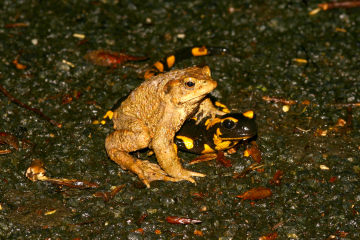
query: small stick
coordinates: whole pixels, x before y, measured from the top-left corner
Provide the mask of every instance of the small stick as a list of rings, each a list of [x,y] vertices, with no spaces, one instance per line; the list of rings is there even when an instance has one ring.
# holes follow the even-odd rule
[[[1,91],[7,96],[10,101],[14,102],[23,107],[38,114],[39,115],[44,118],[53,125],[60,128],[62,127],[62,124],[57,122],[56,121],[51,119],[45,115],[38,109],[31,107],[28,105],[15,98],[8,92],[7,92],[5,88],[0,84],[0,91]]]
[[[334,2],[322,3],[318,4],[318,8],[315,9],[309,12],[309,15],[314,15],[321,11],[321,10],[325,11],[338,8],[344,8],[344,9],[360,7],[360,1],[344,1],[342,2]]]
[[[266,101],[272,101],[276,103],[280,103],[288,105],[294,105],[297,103],[293,100],[289,100],[282,98],[275,97],[269,96],[264,96],[262,99]]]
[[[327,105],[338,107],[360,107],[360,102],[351,102],[349,103],[331,103]]]
[[[360,7],[360,1],[345,1],[341,2],[331,2],[318,4],[318,7],[322,9],[324,11],[337,8],[351,8]]]
[[[0,154],[7,154],[13,152],[10,150],[0,150]]]

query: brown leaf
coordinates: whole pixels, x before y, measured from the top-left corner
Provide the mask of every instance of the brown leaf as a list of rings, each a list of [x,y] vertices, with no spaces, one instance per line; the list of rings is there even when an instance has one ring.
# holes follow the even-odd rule
[[[330,178],[329,181],[331,183],[335,182],[337,180],[337,176],[334,176]]]
[[[276,232],[272,233],[270,233],[265,236],[259,238],[259,240],[274,240],[278,238],[278,236]]]
[[[272,191],[268,188],[260,187],[259,188],[255,188],[248,191],[244,193],[237,196],[239,198],[241,198],[245,200],[257,200],[266,198],[271,196],[272,195]]]
[[[309,105],[310,103],[310,101],[308,100],[304,100],[301,104],[305,105]]]
[[[108,67],[116,67],[116,65],[122,65],[127,62],[130,61],[140,61],[148,59],[147,57],[138,57],[132,56],[122,53],[112,52],[104,50],[97,50],[89,53],[85,55],[84,59],[87,61],[96,65]]]
[[[12,62],[16,68],[22,70],[22,69],[26,69],[27,67],[28,66],[19,63],[18,60],[19,59],[16,59],[12,61]]]
[[[250,148],[247,147],[247,150],[250,155],[255,162],[260,163],[261,161],[261,152],[260,152],[258,144],[254,141],[252,141],[251,144],[252,144]]]
[[[5,28],[12,28],[23,27],[27,27],[30,25],[26,23],[8,23],[10,24],[5,24]]]
[[[100,186],[96,183],[88,182],[89,181],[84,181],[73,179],[50,179],[50,178],[46,181],[48,181],[55,185],[60,186],[64,186],[81,189],[90,188],[96,188]]]
[[[230,160],[228,159],[226,159],[226,158],[223,151],[218,151],[217,154],[217,158],[216,156],[217,162],[218,163],[219,163],[225,167],[227,167],[227,168],[232,166],[232,164]]]
[[[280,180],[284,173],[284,171],[279,169],[279,171],[278,169],[274,175],[274,177],[270,180],[270,184],[279,185],[281,184],[281,180]]]
[[[0,144],[5,144],[9,145],[14,148],[16,149],[14,150],[18,150],[19,146],[18,148],[18,139],[13,135],[9,133],[5,132],[0,132]]]
[[[73,98],[74,97],[70,94],[65,94],[62,98],[62,104],[68,104],[72,102]]]
[[[174,216],[170,216],[166,218],[167,222],[174,224],[195,224],[200,223],[203,221],[194,219],[180,217]]]

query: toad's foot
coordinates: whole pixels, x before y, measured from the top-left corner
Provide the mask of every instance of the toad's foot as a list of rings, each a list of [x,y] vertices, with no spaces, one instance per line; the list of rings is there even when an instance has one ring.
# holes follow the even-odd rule
[[[220,116],[225,115],[226,113],[219,110],[215,108],[211,109],[209,109],[203,110],[201,113],[200,111],[195,115],[195,119],[196,117],[197,119],[196,125],[197,124],[203,119],[206,117],[211,116],[212,121],[217,115]]]
[[[176,182],[184,180],[187,180],[195,184],[195,180],[190,177],[192,176],[197,176],[202,177],[206,176],[204,174],[188,171],[184,169],[184,171],[182,175],[178,177],[171,177],[166,174],[160,167],[159,165],[150,162],[146,160],[136,160],[136,162],[128,169],[130,170],[136,174],[137,174],[141,181],[149,188],[150,188],[150,182],[158,180]]]
[[[223,115],[227,113],[219,110],[215,107],[214,106],[209,98],[206,98],[200,105],[198,112],[196,113],[195,118],[197,118],[197,123],[195,124],[198,124],[203,118],[211,116],[212,120],[214,119],[216,115],[222,116]]]
[[[196,186],[196,181],[191,177],[205,177],[206,175],[201,173],[190,171],[183,168],[181,168],[180,173],[172,174],[170,175],[176,179],[180,179],[177,181],[185,180],[189,181],[195,184]]]

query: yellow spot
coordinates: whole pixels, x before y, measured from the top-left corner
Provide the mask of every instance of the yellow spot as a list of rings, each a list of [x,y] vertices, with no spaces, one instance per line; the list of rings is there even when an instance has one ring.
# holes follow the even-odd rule
[[[86,38],[85,37],[85,35],[83,34],[74,33],[73,36],[74,37],[82,39]]]
[[[251,119],[254,117],[254,112],[252,111],[248,111],[242,114],[244,115],[244,116]]]
[[[49,215],[53,214],[58,210],[52,210],[54,211],[49,211],[44,213],[45,215]]]
[[[232,117],[228,117],[221,120],[221,122],[222,122],[226,120],[230,120],[234,122],[238,122],[238,119]]]
[[[197,121],[197,118],[195,117],[191,118],[196,121]]]
[[[320,169],[325,170],[330,170],[328,169],[330,168],[325,165],[320,165]]]
[[[245,150],[244,152],[244,156],[247,157],[251,156],[250,155],[250,154],[249,150]]]
[[[223,104],[217,101],[215,102],[215,106],[222,107],[223,108],[227,108],[226,105]]]
[[[175,152],[177,153],[178,152],[178,148],[176,144],[174,142],[173,146],[174,145]]]
[[[190,138],[183,136],[176,136],[176,138],[181,139],[184,143],[186,148],[188,149],[192,149],[194,147],[193,140]]]
[[[288,105],[284,105],[282,108],[283,112],[288,112],[290,110],[290,106]]]
[[[224,150],[230,148],[230,145],[233,143],[230,141],[224,141],[219,137],[221,134],[219,127],[216,132],[217,132],[214,136],[213,140],[215,145],[216,145],[215,149],[218,150]]]
[[[154,65],[155,68],[159,70],[159,72],[163,72],[164,71],[164,67],[162,63],[158,61],[158,63],[157,61]]]
[[[62,60],[62,62],[72,67],[75,67],[75,65],[68,61],[64,60]]]
[[[205,125],[207,126],[206,129],[206,130],[210,130],[208,129],[213,126],[215,124],[221,122],[221,119],[217,118],[214,118],[212,121]]]
[[[91,123],[95,125],[99,124],[101,123],[97,120],[95,120]]]
[[[113,111],[109,110],[104,116],[103,119],[106,119],[107,117],[111,120],[113,117],[113,113],[114,115]]]
[[[174,55],[170,55],[172,56],[168,57],[166,61],[167,61],[167,65],[169,69],[170,68],[174,65],[175,61],[175,56]]]
[[[204,145],[204,150],[200,153],[204,154],[211,153],[215,152],[209,145],[205,144]]]
[[[214,136],[213,141],[215,145],[217,145],[221,144],[222,140],[221,139],[218,135],[214,134]]]
[[[231,141],[231,144],[227,147],[230,148],[231,148],[235,146],[239,141],[240,140],[234,140],[236,141]],[[224,150],[225,150],[225,149],[224,148]]]
[[[348,31],[345,29],[340,28],[336,28],[335,31],[338,32],[344,32],[344,33]]]
[[[224,141],[220,143],[221,144],[216,145],[215,149],[217,150],[221,150],[219,151],[225,150],[230,148],[232,142],[230,141]]]
[[[227,107],[227,106],[217,101],[215,102],[215,106],[220,107],[223,109],[221,111],[226,113],[230,113],[230,111]]]
[[[317,8],[309,12],[309,15],[315,15],[322,10],[321,8]]]
[[[199,47],[201,48],[197,47],[193,48],[191,52],[192,52],[193,56],[204,56],[208,54],[208,52],[206,48],[205,47],[204,45],[203,47]]]
[[[206,120],[205,125],[206,126],[211,122],[210,118]],[[207,129],[208,131],[208,128]]]
[[[100,122],[102,125],[106,124],[106,122],[107,121],[103,120]]]
[[[303,63],[308,63],[308,61],[306,59],[296,58],[292,60],[296,61],[294,62]]]
[[[149,69],[149,71],[148,69],[144,75],[144,78],[147,79],[152,78],[150,77],[154,76],[157,71],[158,70],[153,69]]]

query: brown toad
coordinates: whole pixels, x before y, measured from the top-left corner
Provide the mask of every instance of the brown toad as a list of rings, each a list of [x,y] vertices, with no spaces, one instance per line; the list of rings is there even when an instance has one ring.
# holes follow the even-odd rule
[[[194,116],[200,120],[204,117],[208,116],[223,115],[224,113],[216,109],[206,95],[216,88],[217,82],[211,78],[210,70],[207,66],[203,68],[193,67],[181,70],[175,70],[148,79],[135,89],[114,113],[113,120],[115,131],[107,136],[105,145],[109,157],[118,164],[125,170],[129,170],[138,175],[141,180],[150,188],[150,182],[157,180],[172,181],[174,182],[184,180],[196,183],[192,176],[204,177],[206,175],[199,173],[190,171],[183,168],[177,155],[177,149],[174,143],[174,138],[175,134],[181,127],[186,120]],[[128,153],[148,147],[154,150],[159,165],[133,157]]]

